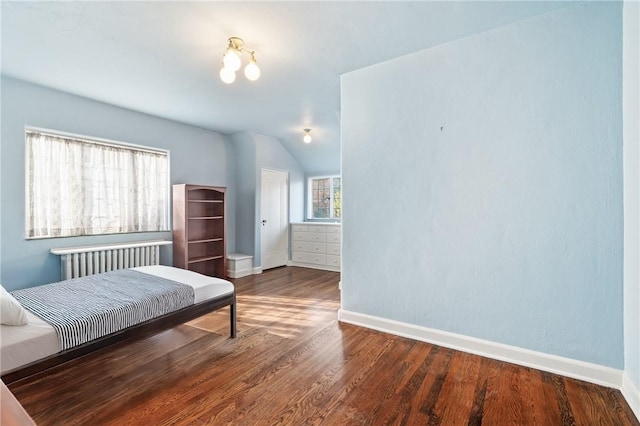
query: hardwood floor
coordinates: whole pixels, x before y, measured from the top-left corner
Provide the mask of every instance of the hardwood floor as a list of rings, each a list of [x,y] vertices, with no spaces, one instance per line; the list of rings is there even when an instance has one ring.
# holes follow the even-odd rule
[[[55,368],[48,376],[26,379],[13,383],[9,387],[38,425],[193,425],[216,424],[253,425],[433,425],[639,425],[619,391],[539,371],[337,322],[339,273],[288,267],[268,271],[260,275],[233,280],[238,291],[238,338],[228,339],[228,307],[168,331],[133,342],[124,342]]]

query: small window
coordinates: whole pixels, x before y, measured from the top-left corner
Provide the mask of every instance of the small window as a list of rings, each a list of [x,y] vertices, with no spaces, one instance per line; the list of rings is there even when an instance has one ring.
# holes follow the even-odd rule
[[[308,198],[309,202],[308,217],[311,219],[341,219],[341,180],[340,176],[328,176],[326,177],[318,177],[309,179],[309,185]]]
[[[169,181],[169,160],[167,151],[28,129],[26,133],[26,214],[25,229],[27,238],[43,238],[137,232],[168,231]]]

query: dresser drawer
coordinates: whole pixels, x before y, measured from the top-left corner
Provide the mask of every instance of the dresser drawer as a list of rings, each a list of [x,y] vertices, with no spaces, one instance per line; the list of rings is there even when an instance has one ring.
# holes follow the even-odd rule
[[[325,226],[326,232],[326,233],[331,234],[340,234],[341,232],[341,226],[336,225],[332,225],[330,226]]]
[[[339,244],[331,243],[327,243],[326,246],[326,253],[331,255],[340,256],[341,252],[341,245]]]
[[[292,252],[300,252],[321,253],[325,253],[326,248],[324,243],[320,243],[305,241],[294,241],[292,245]]]
[[[294,252],[292,256],[294,261],[305,263],[315,264],[322,265],[326,264],[326,254],[319,254],[300,252]]]
[[[292,241],[299,241],[322,242],[326,242],[326,238],[327,234],[323,233],[301,232],[294,232],[292,236]]]
[[[341,260],[340,256],[330,255],[326,255],[326,264],[330,266],[339,267],[341,266]]]
[[[339,233],[328,233],[330,234],[325,234],[326,236],[326,242],[340,244],[341,240],[341,234]]]
[[[296,232],[297,231],[304,232],[308,232],[309,230],[309,226],[307,225],[300,225],[294,224],[296,225],[292,225],[292,231]]]

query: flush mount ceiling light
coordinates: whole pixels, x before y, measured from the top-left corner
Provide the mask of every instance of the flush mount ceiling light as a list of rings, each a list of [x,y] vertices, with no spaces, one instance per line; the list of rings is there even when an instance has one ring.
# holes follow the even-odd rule
[[[310,133],[311,129],[307,129],[309,128],[305,129],[304,130],[304,134],[303,141],[308,144],[309,143],[310,143],[312,139],[310,135]]]
[[[249,62],[244,69],[244,73],[247,79],[251,81],[256,81],[260,76],[260,70],[256,62],[255,55],[255,51],[244,48],[244,42],[241,38],[235,37],[228,38],[228,46],[223,58],[223,66],[219,74],[222,81],[228,84],[230,84],[234,82],[236,78],[236,72],[242,67],[241,58],[243,51],[250,55]]]

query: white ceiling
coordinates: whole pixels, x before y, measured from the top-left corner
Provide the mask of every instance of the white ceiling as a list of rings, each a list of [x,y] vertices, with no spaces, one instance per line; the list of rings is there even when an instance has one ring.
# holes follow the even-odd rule
[[[309,174],[340,170],[340,74],[567,6],[557,2],[237,2],[10,2],[2,0],[2,74],[138,111],[226,133],[248,130],[277,138]],[[229,36],[241,36],[254,51],[263,76],[256,82],[249,82],[240,74],[233,85],[222,84],[217,74]],[[302,142],[302,129],[306,127],[312,128],[313,142],[307,145]]]

